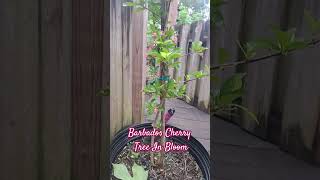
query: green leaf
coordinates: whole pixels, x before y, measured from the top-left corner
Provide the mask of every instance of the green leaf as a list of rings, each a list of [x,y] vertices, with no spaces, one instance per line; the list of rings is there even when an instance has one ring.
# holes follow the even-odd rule
[[[146,85],[144,89],[144,92],[147,93],[152,93],[156,92],[156,89],[153,85],[149,84],[150,85]]]
[[[146,9],[143,7],[135,7],[133,10],[134,13],[138,13],[144,11]]]
[[[222,85],[221,90],[221,94],[228,94],[228,93],[240,90],[242,87],[243,77],[244,79],[245,73],[238,73],[236,74],[235,74],[225,81]]]
[[[228,105],[232,103],[236,100],[241,97],[243,93],[241,92],[243,91],[239,90],[237,91],[231,92],[224,94],[218,94],[220,95],[216,97],[216,104],[219,106],[223,107]]]
[[[157,51],[153,50],[148,52],[148,56],[159,57],[160,57],[160,55]]]
[[[245,49],[245,55],[247,60],[251,59],[252,58],[256,55],[256,50],[257,44],[253,42],[247,42],[244,47]]]
[[[226,59],[227,61],[230,57],[230,54],[227,52],[225,48],[219,48],[218,51],[218,60],[219,64],[222,64],[226,62]]]
[[[231,104],[231,106],[237,107],[239,109],[243,111],[249,115],[249,117],[251,117],[254,121],[255,119],[255,121],[259,126],[259,122],[256,116],[253,112],[249,111],[248,108],[242,106],[237,104]]]
[[[178,90],[178,95],[179,97],[183,97],[185,95],[186,91],[186,89],[187,85],[185,84],[183,85],[181,85]]]
[[[273,39],[268,39],[260,40],[256,42],[257,47],[258,47],[275,51],[280,53],[284,55],[287,55],[288,53],[289,52],[296,49],[303,48],[307,46],[307,43],[301,40],[298,40],[295,35],[295,29],[291,29],[287,31],[283,31],[275,27],[273,27],[272,30],[274,36]]]
[[[311,15],[310,11],[306,10],[304,12],[305,21],[306,20],[308,24],[310,30],[313,35],[316,34],[320,32],[320,21],[316,19]]]
[[[200,41],[196,41],[192,43],[192,47],[191,48],[192,52],[197,53],[202,53],[207,49],[209,48],[205,48],[202,46],[202,42]]]
[[[224,23],[224,19],[221,11],[221,6],[225,4],[227,2],[223,0],[214,0],[209,4],[211,5],[210,10],[212,11],[211,16],[212,23],[210,23],[214,26],[218,26],[223,24]]]
[[[161,57],[165,59],[167,59],[167,58],[169,54],[169,52],[162,52],[164,51],[160,52]]]
[[[255,42],[256,46],[261,49],[267,49],[271,50],[275,49],[273,40],[269,39],[260,39],[256,41]]]
[[[178,69],[179,69],[181,62],[177,61],[173,62],[172,64],[170,64],[173,68]]]
[[[300,41],[296,41],[291,43],[288,45],[288,48],[289,50],[302,49],[308,46],[308,43],[306,42]]]
[[[138,5],[136,3],[132,2],[127,2],[123,3],[123,6],[126,7],[132,7]]]
[[[135,159],[139,157],[140,154],[137,152],[131,151],[131,156],[130,157]]]
[[[166,31],[165,32],[165,36],[168,38],[170,38],[174,35],[175,31],[173,28],[171,28]],[[172,43],[172,40],[171,41]]]
[[[110,96],[110,88],[105,88],[107,89],[101,89],[97,94],[97,96]]]
[[[186,81],[188,81],[192,78],[191,77],[188,73],[186,76]]]
[[[113,175],[117,178],[123,180],[133,180],[133,179],[129,173],[127,167],[123,164],[113,164]]]
[[[211,6],[218,7],[219,7],[227,3],[226,2],[225,0],[212,0],[211,4],[213,5]]]

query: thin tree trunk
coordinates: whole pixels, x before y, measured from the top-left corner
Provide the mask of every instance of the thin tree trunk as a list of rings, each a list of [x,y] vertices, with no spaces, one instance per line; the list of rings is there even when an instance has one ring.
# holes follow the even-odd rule
[[[161,30],[164,31],[168,28],[172,27],[175,25],[177,17],[179,0],[172,0],[170,1],[166,0],[162,0],[161,7],[162,16],[161,17]],[[161,144],[163,148],[160,155],[160,164],[163,168],[164,164],[164,156],[165,152],[164,149],[166,140],[165,135],[165,121],[164,117],[165,113],[165,100],[166,92],[162,92],[161,96],[160,97],[160,101],[162,104],[163,109],[164,107],[164,111],[161,112],[162,133],[161,141]],[[168,74],[168,70],[165,63],[161,63],[160,66],[160,77],[166,76]],[[162,83],[166,83],[163,80]]]

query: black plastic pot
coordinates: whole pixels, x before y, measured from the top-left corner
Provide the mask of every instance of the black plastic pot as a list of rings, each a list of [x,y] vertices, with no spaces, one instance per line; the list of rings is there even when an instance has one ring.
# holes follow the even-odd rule
[[[176,142],[182,144],[188,145],[190,154],[193,156],[198,165],[202,172],[203,176],[206,180],[210,180],[210,162],[209,155],[205,148],[203,147],[201,143],[191,136],[189,141],[184,137],[173,136],[173,137],[168,138],[170,139],[174,142]],[[113,162],[115,161],[118,155],[129,142],[132,142],[140,139],[143,137],[134,137],[129,139],[127,136],[128,136],[128,128],[126,128],[116,134],[111,145],[111,152],[110,161]],[[144,128],[150,130],[153,128],[151,124],[152,123],[143,123],[145,124],[141,124],[130,126],[133,128],[135,128],[135,130],[141,130]],[[182,130],[178,128],[173,126],[167,125],[166,128],[173,128],[176,130]]]

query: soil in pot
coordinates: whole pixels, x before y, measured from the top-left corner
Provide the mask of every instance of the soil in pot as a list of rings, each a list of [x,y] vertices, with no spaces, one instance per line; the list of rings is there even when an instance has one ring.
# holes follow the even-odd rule
[[[199,180],[203,179],[203,176],[201,170],[191,154],[188,151],[184,152],[169,152],[165,153],[165,163],[164,170],[156,167],[152,167],[150,163],[150,153],[144,152],[135,153],[133,152],[130,144],[126,145],[117,157],[114,163],[119,164],[125,164],[132,176],[131,166],[132,167],[134,163],[144,167],[149,173],[149,180]],[[111,180],[116,180],[118,179],[112,176]],[[156,158],[157,156],[156,152],[155,154]]]

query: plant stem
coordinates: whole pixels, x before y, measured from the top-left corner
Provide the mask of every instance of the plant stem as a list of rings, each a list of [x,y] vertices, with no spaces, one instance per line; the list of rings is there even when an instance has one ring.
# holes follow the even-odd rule
[[[249,60],[243,60],[235,61],[231,63],[227,63],[218,65],[216,65],[210,68],[212,70],[216,70],[221,69],[228,68],[236,66],[245,64],[249,64],[262,61],[265,60],[271,59],[272,57],[276,57],[284,55],[281,53],[275,53],[273,54],[267,55],[257,58]],[[308,44],[306,48],[309,48],[319,44],[320,43],[320,39],[315,39],[308,43]],[[200,78],[192,78],[194,79],[190,79],[182,82],[185,84],[191,81],[193,81],[198,79]],[[292,53],[298,50],[303,50],[301,49],[292,49],[294,50],[290,50],[287,54]],[[210,76],[209,75],[209,74],[206,75],[202,77]],[[304,47],[303,49],[305,49]]]
[[[165,112],[165,101],[166,93],[164,92],[162,92],[160,98],[160,102],[162,106],[163,111],[161,111],[161,120],[160,122],[162,123],[161,127],[162,131],[161,144],[164,149],[165,141],[165,122],[164,118]],[[160,77],[162,77],[166,75],[165,63],[162,62],[160,65]],[[164,150],[162,150],[161,153],[160,160],[160,164],[163,165],[164,163]],[[162,83],[165,83],[163,80]]]
[[[283,55],[283,54],[279,52],[280,53],[276,53],[272,54],[257,58],[249,60],[245,60],[235,61],[231,63],[227,63],[213,66],[212,68],[211,66],[211,70],[223,69],[224,68],[232,67],[244,64],[248,64],[265,60],[269,59],[273,57],[277,57]],[[313,40],[307,44],[307,47],[311,47],[316,45],[320,43],[320,39],[317,39]],[[287,54],[294,52],[302,49],[291,49]],[[303,49],[305,49],[304,47]]]
[[[157,121],[160,113],[158,112],[160,111],[157,111],[154,121],[152,123],[152,127],[155,128],[156,126]],[[153,166],[155,165],[154,160],[154,154],[152,151],[150,154],[151,161],[151,165]],[[154,146],[155,136],[151,136],[151,147],[152,147]],[[160,101],[160,107],[164,105],[163,104],[162,105]]]

